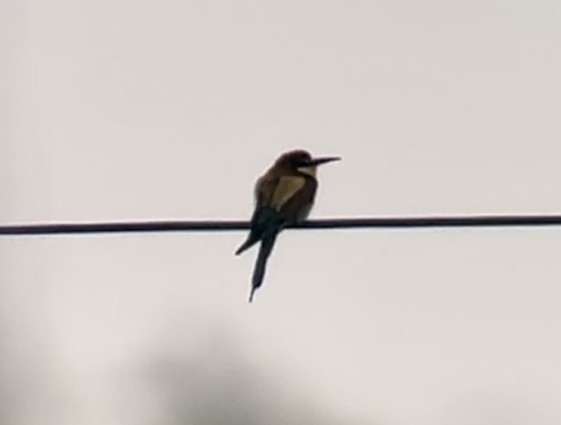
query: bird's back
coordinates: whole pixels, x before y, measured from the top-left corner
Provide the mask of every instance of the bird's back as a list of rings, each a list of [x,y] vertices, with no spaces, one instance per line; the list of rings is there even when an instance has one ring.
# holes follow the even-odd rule
[[[317,187],[317,182],[315,178],[307,174],[294,171],[277,177],[266,174],[257,181],[256,188],[256,212],[261,209],[266,208],[271,208],[278,212],[280,217],[288,224],[298,223],[307,217],[312,207]]]

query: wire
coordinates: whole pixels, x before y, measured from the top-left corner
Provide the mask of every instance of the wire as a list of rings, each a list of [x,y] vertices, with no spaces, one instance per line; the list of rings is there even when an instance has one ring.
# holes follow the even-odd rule
[[[360,218],[334,218],[310,220],[289,228],[300,229],[340,229],[363,228],[443,228],[466,227],[512,227],[561,226],[561,215],[481,215],[479,216],[448,216],[414,217]],[[0,226],[0,236],[93,234],[104,233],[122,233],[171,232],[195,232],[234,231],[249,230],[249,221],[214,221],[210,220],[198,221],[189,221],[149,221],[127,222],[71,223],[25,224]]]

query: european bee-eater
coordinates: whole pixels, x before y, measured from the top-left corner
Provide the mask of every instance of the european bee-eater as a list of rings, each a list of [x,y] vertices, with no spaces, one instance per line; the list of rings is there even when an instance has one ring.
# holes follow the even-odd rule
[[[251,219],[251,225],[250,232],[246,240],[236,251],[237,256],[258,242],[261,242],[252,278],[252,286],[248,302],[252,302],[254,292],[262,285],[267,261],[279,232],[286,226],[296,224],[306,219],[312,207],[318,183],[316,177],[317,166],[341,159],[337,157],[314,158],[305,150],[294,150],[281,155],[262,177],[258,178],[255,188],[255,209]]]

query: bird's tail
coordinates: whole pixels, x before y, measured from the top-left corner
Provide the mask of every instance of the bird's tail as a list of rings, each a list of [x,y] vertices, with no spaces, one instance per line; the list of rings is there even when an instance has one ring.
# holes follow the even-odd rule
[[[252,286],[249,298],[249,302],[251,303],[255,292],[262,284],[264,278],[266,267],[267,261],[272,251],[276,238],[278,234],[278,230],[263,238],[261,242],[260,248],[258,253],[254,270],[252,278]]]
[[[247,238],[236,251],[234,255],[239,255],[251,247],[273,231],[277,232],[283,225],[283,219],[276,209],[269,207],[264,207],[255,210],[251,220],[251,230]]]
[[[259,241],[259,238],[255,236],[253,232],[251,232],[247,239],[240,246],[235,252],[235,255],[239,255]]]

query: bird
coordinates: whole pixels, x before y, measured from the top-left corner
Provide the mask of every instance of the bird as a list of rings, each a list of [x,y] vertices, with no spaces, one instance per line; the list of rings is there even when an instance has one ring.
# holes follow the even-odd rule
[[[256,182],[254,192],[255,207],[251,218],[249,235],[236,251],[234,255],[239,255],[260,241],[260,245],[252,277],[249,299],[251,304],[256,290],[261,287],[265,274],[266,265],[278,235],[286,227],[300,223],[307,218],[313,205],[318,183],[316,175],[317,166],[342,159],[334,156],[313,158],[307,150],[297,149],[282,154],[266,172]]]

